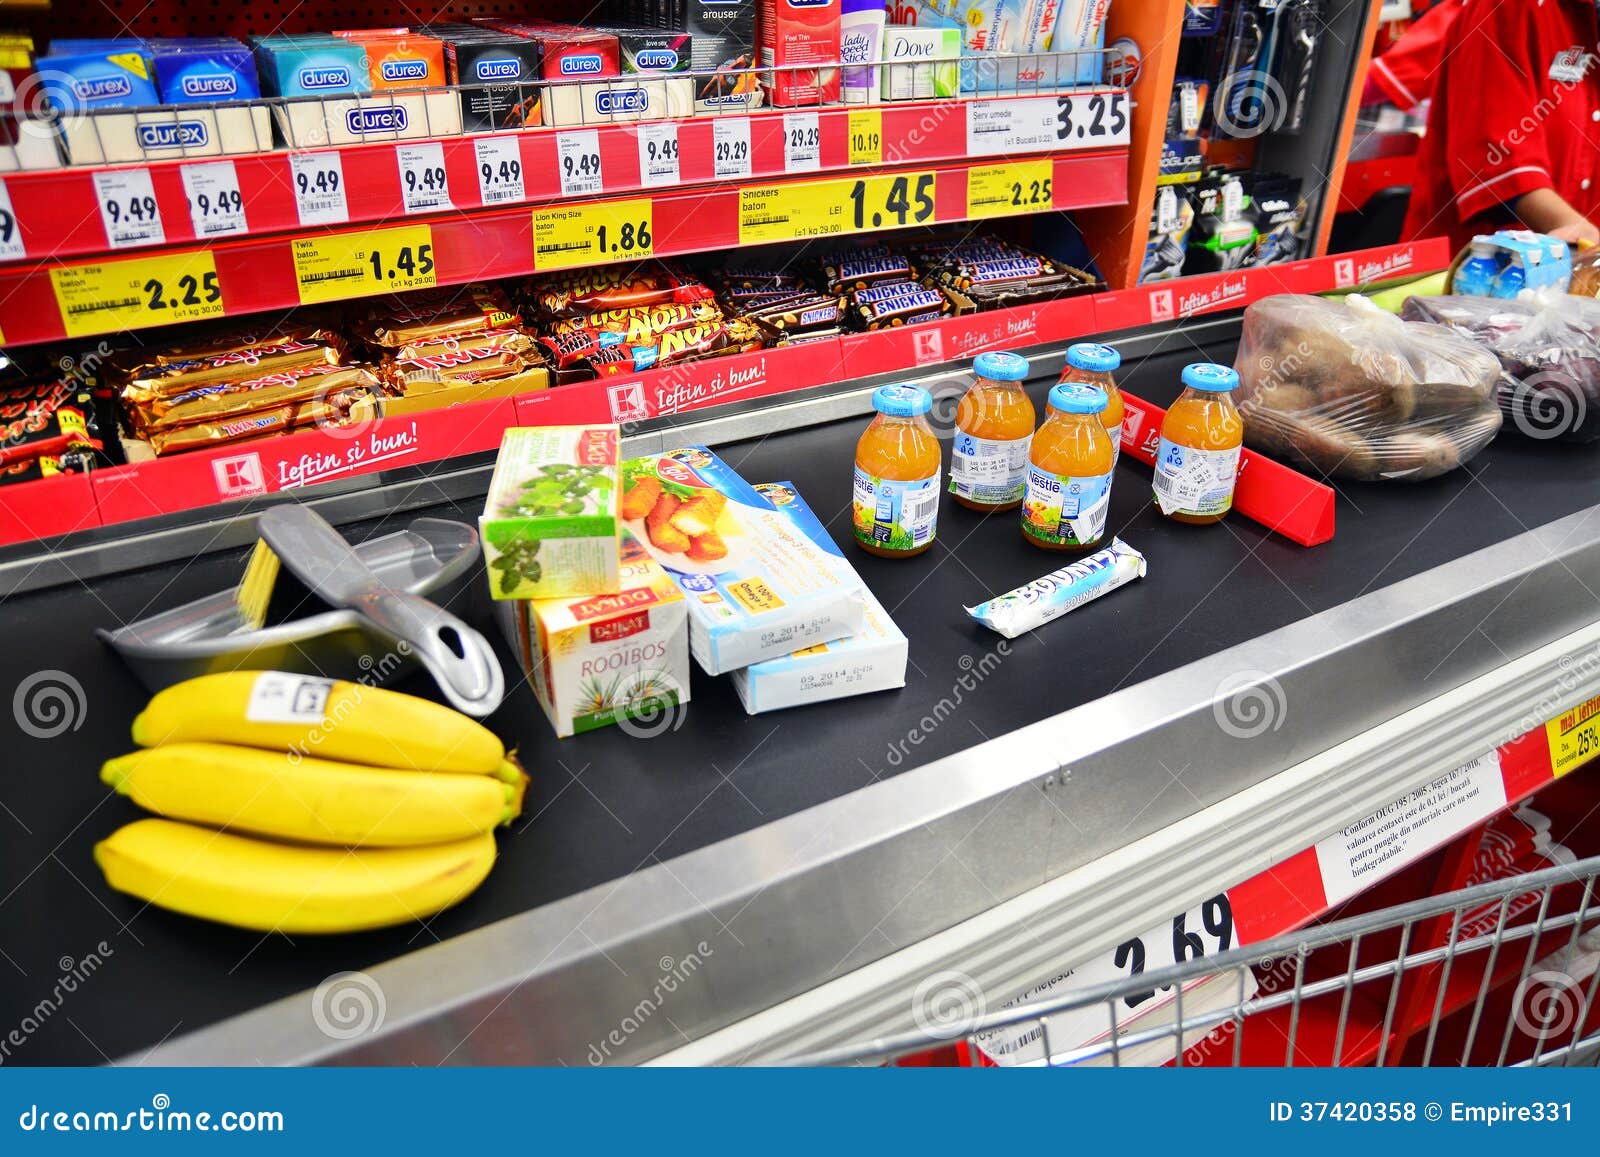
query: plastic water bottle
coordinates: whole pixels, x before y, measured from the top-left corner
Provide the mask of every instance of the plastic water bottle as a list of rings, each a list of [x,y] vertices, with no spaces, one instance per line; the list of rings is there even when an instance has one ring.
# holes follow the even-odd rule
[[[1487,242],[1473,242],[1469,258],[1457,271],[1453,284],[1454,294],[1470,296],[1488,296],[1493,292],[1499,267],[1496,257],[1496,246]]]
[[[1525,286],[1526,277],[1522,257],[1518,254],[1513,253],[1509,262],[1495,279],[1490,295],[1502,299],[1514,299]]]

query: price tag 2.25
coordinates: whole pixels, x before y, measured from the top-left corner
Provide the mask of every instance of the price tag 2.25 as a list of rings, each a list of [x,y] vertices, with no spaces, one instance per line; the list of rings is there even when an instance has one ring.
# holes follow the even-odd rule
[[[115,249],[165,243],[164,229],[149,170],[144,168],[94,172],[92,177],[101,216],[109,246]]]
[[[150,257],[53,268],[49,272],[67,336],[76,337],[220,317],[226,311],[213,255],[208,249]]]
[[[680,182],[680,149],[677,125],[669,122],[641,124],[637,130],[639,165],[642,185],[646,187],[673,186]]]
[[[603,192],[603,183],[598,132],[594,130],[560,133],[557,137],[558,167],[562,195],[569,197],[592,196]]]
[[[971,219],[1046,211],[1053,207],[1053,165],[1049,158],[972,168],[968,172],[967,216]]]
[[[554,207],[535,211],[533,217],[534,265],[537,271],[548,271],[616,261],[641,259],[652,256],[654,239],[653,202],[648,198],[633,199]]]
[[[187,198],[191,222],[195,235],[202,239],[248,232],[247,220],[234,162],[226,161],[188,164],[181,167],[181,176]]]
[[[738,179],[751,177],[752,167],[749,117],[724,117],[716,119],[713,125],[713,149],[714,177],[718,179]]]
[[[397,147],[396,152],[404,208],[408,214],[453,209],[442,147],[439,142],[428,142],[420,144]]]
[[[525,186],[519,141],[515,136],[480,137],[474,141],[475,156],[478,172],[481,204],[492,205],[525,200]]]
[[[818,114],[814,111],[784,114],[783,121],[785,171],[789,173],[818,170],[820,166],[820,128]]]
[[[338,224],[348,221],[349,214],[340,154],[336,152],[290,153],[291,184],[295,195],[300,225]]]
[[[750,187],[740,190],[740,243],[751,244],[819,237],[932,222],[935,211],[936,173],[930,172],[911,173]]]
[[[17,260],[25,257],[26,253],[19,224],[5,182],[0,179],[0,260]]]
[[[1588,761],[1600,752],[1600,695],[1578,705],[1545,724],[1553,776],[1560,778]]]
[[[310,304],[436,286],[437,280],[430,225],[411,225],[366,231],[298,238],[292,242],[300,302]]]

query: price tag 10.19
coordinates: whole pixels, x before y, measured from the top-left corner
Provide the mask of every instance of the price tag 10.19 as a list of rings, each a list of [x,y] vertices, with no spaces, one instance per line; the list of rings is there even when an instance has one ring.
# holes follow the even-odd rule
[[[525,200],[525,187],[519,142],[515,136],[479,137],[474,143],[481,201],[485,206]]]
[[[973,219],[1046,211],[1053,207],[1053,163],[1048,159],[1035,160],[971,168],[968,173],[967,217]]]
[[[203,239],[248,232],[247,220],[234,162],[224,161],[182,165],[181,176],[188,203],[192,227],[196,236]]]
[[[850,165],[878,164],[882,163],[883,134],[881,109],[853,110],[848,113],[847,127],[848,135],[848,160]]]
[[[415,225],[340,234],[328,234],[295,239],[292,244],[300,302],[309,304],[431,287],[437,284],[431,229],[429,225]]]
[[[407,214],[453,209],[441,143],[427,142],[420,144],[397,147],[396,154],[404,207]]]
[[[752,244],[809,238],[928,223],[934,219],[936,174],[931,172],[912,173],[752,187],[740,189],[740,244]]]
[[[101,216],[109,246],[115,249],[165,243],[164,229],[149,170],[144,168],[94,172],[92,177]]]
[[[648,197],[623,200],[554,207],[535,211],[533,217],[534,265],[537,271],[546,271],[652,257],[654,236],[653,203]]]
[[[49,272],[67,336],[76,337],[220,317],[226,311],[213,255],[208,249],[150,257],[53,268]]]
[[[1576,706],[1546,724],[1546,732],[1553,775],[1559,778],[1587,762],[1600,752],[1600,697],[1594,697]]]

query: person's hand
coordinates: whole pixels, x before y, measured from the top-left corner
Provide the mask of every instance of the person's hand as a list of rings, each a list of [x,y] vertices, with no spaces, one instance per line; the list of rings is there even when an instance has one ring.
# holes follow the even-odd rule
[[[1556,239],[1564,241],[1581,249],[1585,249],[1600,243],[1600,229],[1586,219],[1551,230],[1548,234]]]

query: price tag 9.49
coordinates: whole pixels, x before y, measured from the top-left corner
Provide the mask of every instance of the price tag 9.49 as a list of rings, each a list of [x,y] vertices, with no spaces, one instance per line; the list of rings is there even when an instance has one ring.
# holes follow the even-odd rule
[[[67,336],[76,337],[219,317],[226,312],[213,256],[209,249],[157,256],[53,268],[49,272]]]
[[[968,171],[967,216],[971,219],[1046,211],[1053,207],[1053,163],[1048,159],[1028,161],[972,168]]]
[[[1600,695],[1574,707],[1560,716],[1547,722],[1546,731],[1553,775],[1559,778],[1587,762],[1600,752]]]
[[[430,225],[413,225],[358,232],[298,238],[293,241],[293,253],[300,300],[303,305],[436,286],[437,280]]]
[[[654,228],[653,203],[648,197],[623,200],[555,207],[534,211],[533,216],[534,265],[538,272],[649,257],[653,255]]]
[[[922,172],[743,188],[740,192],[740,244],[752,244],[818,237],[932,222],[934,216],[936,173]]]

